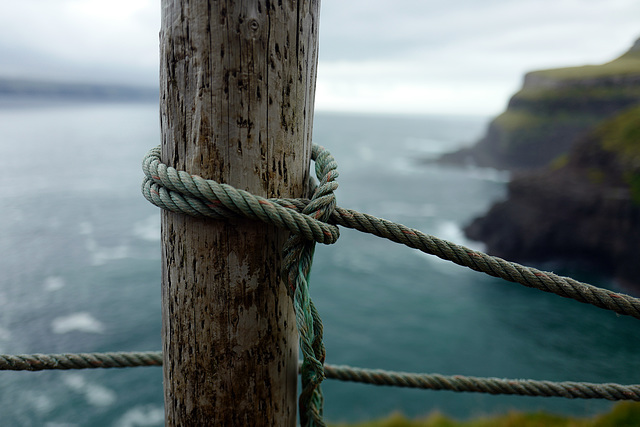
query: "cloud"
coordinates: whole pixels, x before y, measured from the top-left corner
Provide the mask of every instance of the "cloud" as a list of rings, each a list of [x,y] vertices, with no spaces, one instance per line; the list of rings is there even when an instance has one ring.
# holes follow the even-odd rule
[[[605,62],[623,53],[640,34],[640,2],[633,0],[451,0],[445,2],[432,0],[322,0],[320,23],[320,61],[318,77],[317,109],[330,110],[431,113],[472,112],[479,114],[495,114],[503,108],[509,96],[519,85],[524,72],[535,69]],[[157,85],[160,17],[160,3],[155,0],[21,0],[8,3],[0,17],[0,76],[47,77],[59,80]]]
[[[159,5],[153,0],[112,0],[108,2],[97,0],[22,0],[5,7],[0,17],[0,75],[12,75],[32,76],[41,78],[45,75],[57,80],[73,80],[142,83],[157,78],[158,57]]]
[[[524,73],[530,70],[606,62],[623,53],[640,34],[640,4],[627,0],[605,2],[586,0],[495,0],[491,1],[453,0],[446,2],[399,0],[392,4],[382,1],[349,0],[347,8],[337,2],[324,2],[321,16],[317,108],[325,110],[463,114],[495,114],[502,110],[510,96],[519,87]]]

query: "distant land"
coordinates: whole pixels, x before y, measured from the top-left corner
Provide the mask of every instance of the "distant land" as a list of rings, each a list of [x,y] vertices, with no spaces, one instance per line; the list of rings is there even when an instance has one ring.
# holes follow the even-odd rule
[[[439,161],[451,164],[470,164],[482,167],[491,167],[515,171],[530,170],[546,166],[557,157],[568,152],[575,140],[592,130],[600,123],[640,103],[640,39],[625,54],[610,62],[603,64],[534,71],[526,74],[522,88],[511,98],[506,110],[491,122],[484,137],[473,146],[443,156]]]
[[[43,81],[14,78],[0,78],[0,102],[7,107],[13,101],[94,101],[149,102],[153,101],[157,102],[159,98],[159,89],[154,87],[100,84],[90,83],[78,83]]]
[[[506,112],[493,121],[485,137],[475,146],[446,156],[444,160],[451,163],[467,163],[513,170],[514,174],[509,186],[507,199],[494,205],[484,216],[477,218],[465,228],[465,234],[471,239],[485,242],[490,253],[510,260],[524,262],[545,262],[614,277],[619,284],[640,296],[640,263],[637,255],[640,251],[640,40],[622,57],[603,65],[540,71],[527,74],[523,88],[512,99]]]

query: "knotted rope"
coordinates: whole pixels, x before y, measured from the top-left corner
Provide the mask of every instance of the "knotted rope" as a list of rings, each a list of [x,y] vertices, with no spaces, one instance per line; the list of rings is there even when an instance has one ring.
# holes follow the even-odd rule
[[[353,210],[346,209],[336,206],[329,220],[329,224],[339,225],[387,239],[489,275],[588,304],[640,319],[640,299],[624,294],[600,288],[572,279],[518,264],[455,244],[421,232],[403,225]],[[215,199],[209,203],[198,200],[195,192],[178,193],[177,191],[169,191],[155,182],[150,174],[155,170],[147,166],[159,161],[159,149],[157,148],[148,153],[143,163],[143,168],[147,177],[143,182],[142,191],[147,200],[159,207],[195,216],[202,216],[214,218],[226,218],[232,216],[234,211],[225,204],[234,202]],[[310,201],[302,199],[263,199],[229,186],[208,181],[206,182],[237,191],[247,197],[254,197],[262,207],[267,203],[284,208],[298,221],[313,221],[311,217],[299,214]],[[294,231],[289,224],[283,224],[284,228]],[[274,223],[274,218],[270,216],[266,222]],[[317,241],[327,243],[318,238],[313,238]],[[244,216],[255,217],[243,212]]]
[[[638,400],[638,386],[601,385],[585,383],[557,383],[541,381],[500,380],[492,378],[411,374],[367,370],[345,367],[332,367],[324,372],[325,351],[322,339],[322,322],[309,296],[309,277],[312,261],[314,242],[334,243],[339,235],[336,224],[385,238],[487,274],[640,319],[640,299],[596,287],[575,280],[503,260],[423,233],[400,224],[355,211],[336,207],[334,192],[338,185],[335,181],[338,175],[335,160],[324,148],[314,145],[311,156],[316,162],[316,174],[320,182],[311,199],[265,199],[235,188],[170,168],[160,162],[160,147],[152,149],[142,162],[145,176],[142,187],[143,195],[152,203],[162,208],[189,215],[216,218],[227,218],[240,215],[273,224],[291,231],[293,235],[285,245],[283,267],[293,299],[303,358],[301,369],[303,391],[300,396],[300,417],[302,426],[323,426],[322,415],[323,398],[320,389],[320,384],[327,374],[346,381],[357,381],[396,386],[512,394]]]
[[[334,191],[338,186],[337,180],[338,175],[337,164],[331,154],[321,146],[312,145],[312,154],[319,185],[313,189],[312,197],[299,212],[284,207],[272,201],[235,188],[180,171],[161,163],[160,159],[161,149],[157,147],[151,150],[143,160],[143,169],[145,176],[141,190],[149,201],[165,209],[194,216],[208,216],[214,218],[227,218],[241,216],[266,222],[293,232],[283,248],[283,269],[293,301],[302,355],[301,375],[302,391],[299,400],[300,419],[303,426],[325,426],[322,419],[323,407],[323,398],[320,385],[324,378],[325,349],[322,338],[323,331],[321,319],[309,295],[309,276],[316,241],[327,244],[334,243],[340,235],[337,227],[327,223],[336,206]]]

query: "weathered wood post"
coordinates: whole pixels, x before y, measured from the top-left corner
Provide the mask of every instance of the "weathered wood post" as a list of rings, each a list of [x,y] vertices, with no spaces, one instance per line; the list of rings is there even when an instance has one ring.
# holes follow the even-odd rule
[[[319,0],[276,1],[264,0],[227,1],[201,0],[162,0],[161,59],[161,109],[162,159],[167,165],[267,197],[304,197],[308,180],[317,60]],[[165,413],[167,426],[295,425],[298,346],[292,305],[280,273],[281,249],[289,233],[264,224],[241,219],[226,221],[201,220],[164,211],[162,215],[162,295]]]

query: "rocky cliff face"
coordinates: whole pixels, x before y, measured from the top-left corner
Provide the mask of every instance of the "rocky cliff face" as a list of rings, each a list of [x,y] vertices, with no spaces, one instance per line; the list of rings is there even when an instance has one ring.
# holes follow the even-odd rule
[[[473,164],[480,166],[514,170],[530,170],[545,166],[558,156],[567,152],[576,139],[604,120],[640,102],[640,39],[626,54],[611,62],[596,66],[575,67],[531,72],[525,76],[522,89],[511,98],[506,111],[491,122],[485,136],[473,147],[443,156],[440,161],[444,163]]]
[[[472,239],[484,241],[490,253],[510,259],[524,261],[565,260],[578,261],[612,274],[621,281],[640,289],[640,175],[640,107],[635,107],[601,124],[591,132],[576,141],[567,154],[559,157],[545,169],[518,175],[510,182],[507,201],[494,205],[484,217],[477,219],[466,228],[466,234]]]

